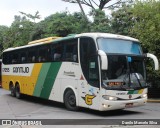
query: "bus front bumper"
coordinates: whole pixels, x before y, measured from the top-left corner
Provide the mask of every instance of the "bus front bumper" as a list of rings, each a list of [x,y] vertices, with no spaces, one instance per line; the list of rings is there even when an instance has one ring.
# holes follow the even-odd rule
[[[100,106],[100,109],[98,110],[103,111],[114,110],[121,109],[132,108],[133,107],[142,106],[146,104],[147,102],[147,98],[140,98],[142,99],[128,100],[123,100],[117,101],[119,100],[114,101],[106,100],[102,100],[102,102]]]

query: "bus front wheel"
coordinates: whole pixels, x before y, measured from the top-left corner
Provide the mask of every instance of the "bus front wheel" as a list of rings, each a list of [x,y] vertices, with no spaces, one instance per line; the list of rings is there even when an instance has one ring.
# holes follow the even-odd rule
[[[74,92],[71,90],[69,90],[65,93],[64,98],[64,103],[67,109],[71,111],[75,111],[79,109],[78,108],[76,105],[76,98]]]

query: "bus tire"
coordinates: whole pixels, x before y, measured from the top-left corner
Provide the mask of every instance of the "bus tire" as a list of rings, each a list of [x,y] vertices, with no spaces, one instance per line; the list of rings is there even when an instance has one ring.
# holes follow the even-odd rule
[[[15,94],[16,98],[20,99],[22,96],[20,92],[20,87],[18,83],[17,83],[15,87]]]
[[[13,97],[17,96],[15,94],[15,89],[13,85],[13,83],[10,83],[9,87],[10,91],[10,95]]]
[[[71,90],[67,90],[67,91],[64,96],[64,103],[66,108],[71,111],[77,111],[78,109],[78,107],[76,105],[76,98],[74,92]]]

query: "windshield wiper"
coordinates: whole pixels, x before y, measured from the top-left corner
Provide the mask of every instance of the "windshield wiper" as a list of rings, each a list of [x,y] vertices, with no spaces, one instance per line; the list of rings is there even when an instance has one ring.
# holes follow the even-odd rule
[[[136,73],[134,73],[135,76],[137,80],[139,85],[140,85],[141,88],[142,86],[140,82],[140,78],[138,74]]]

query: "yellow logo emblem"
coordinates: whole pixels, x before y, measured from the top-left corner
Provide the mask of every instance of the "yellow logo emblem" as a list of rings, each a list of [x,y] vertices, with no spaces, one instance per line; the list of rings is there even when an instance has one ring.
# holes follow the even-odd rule
[[[92,99],[96,96],[92,95],[87,94],[87,95],[84,96],[86,97],[81,97],[86,101],[84,102],[88,105],[92,105]]]

